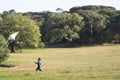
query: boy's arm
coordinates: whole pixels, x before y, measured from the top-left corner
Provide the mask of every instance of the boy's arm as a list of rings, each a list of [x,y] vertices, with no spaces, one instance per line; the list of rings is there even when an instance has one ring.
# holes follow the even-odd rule
[[[33,62],[36,64],[37,64],[37,62]]]

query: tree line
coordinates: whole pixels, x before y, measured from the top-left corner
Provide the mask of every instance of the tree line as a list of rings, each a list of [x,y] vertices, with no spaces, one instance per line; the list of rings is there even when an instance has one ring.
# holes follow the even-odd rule
[[[91,6],[73,7],[68,11],[64,11],[64,12],[59,14],[55,12],[46,11],[40,12],[36,12],[18,13],[14,11],[16,10],[5,11],[1,14],[0,15],[0,34],[2,34],[7,40],[8,35],[16,31],[20,31],[20,32],[17,37],[16,44],[20,47],[43,47],[45,42],[46,43],[61,44],[65,44],[68,46],[83,45],[103,44],[104,43],[120,43],[120,11],[115,9],[114,7],[104,6],[97,6],[89,5]]]

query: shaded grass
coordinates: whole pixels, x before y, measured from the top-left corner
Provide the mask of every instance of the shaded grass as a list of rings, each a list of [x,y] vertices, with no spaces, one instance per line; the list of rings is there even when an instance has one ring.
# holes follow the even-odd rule
[[[16,67],[14,65],[10,65],[4,64],[0,64],[0,67],[7,68],[12,67]]]
[[[26,49],[22,51],[24,53],[16,54],[10,54],[10,58],[2,64],[7,65],[13,65],[16,67],[0,67],[0,80],[120,80],[120,45],[115,45],[113,46],[95,46],[89,47],[71,48],[52,48],[34,49]],[[36,61],[38,57],[41,57],[42,59],[42,68],[43,72],[35,72],[36,64],[35,66],[34,61]]]

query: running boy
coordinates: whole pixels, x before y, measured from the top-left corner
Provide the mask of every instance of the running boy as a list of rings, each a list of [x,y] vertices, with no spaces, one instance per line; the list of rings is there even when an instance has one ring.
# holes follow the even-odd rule
[[[41,71],[41,58],[38,58],[38,61],[34,63],[38,64],[37,65],[36,71],[39,71],[37,70]]]

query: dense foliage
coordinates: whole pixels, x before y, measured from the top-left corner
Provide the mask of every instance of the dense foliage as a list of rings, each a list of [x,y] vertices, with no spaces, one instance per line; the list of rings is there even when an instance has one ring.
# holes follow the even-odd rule
[[[110,42],[115,43],[120,43],[120,14],[116,16],[115,16],[110,19],[110,22],[106,31],[108,31],[110,36],[108,38]]]
[[[2,23],[2,25],[0,31],[5,37],[7,39],[9,35],[15,32],[19,31],[19,33],[16,39],[17,42],[16,43],[21,47],[38,47],[40,42],[41,42],[41,38],[40,40],[41,35],[39,29],[39,27],[38,27],[36,22],[32,20],[25,16],[23,16],[20,14],[6,14],[8,15],[4,16]]]
[[[101,33],[104,28],[105,30],[106,24],[106,17],[104,17],[104,16],[97,13],[98,12],[90,11],[82,11],[78,13],[84,17],[84,19],[85,25],[83,30],[81,34],[80,33],[81,37],[81,43],[83,44],[87,43],[88,44],[96,43],[100,43],[100,39],[98,38],[101,36],[99,36]]]
[[[9,54],[9,50],[8,47],[7,42],[4,37],[0,34],[0,63],[4,61],[4,60],[8,58]]]
[[[91,5],[87,5],[89,6],[85,6],[79,7],[80,6],[76,7],[72,7],[70,10],[70,12],[80,12],[82,10],[90,10],[99,12],[104,11],[106,12],[107,11],[111,12],[112,10],[112,12],[117,10],[113,7],[107,6],[99,6]]]
[[[61,14],[50,14],[50,15],[47,22],[46,21],[45,28],[45,33],[44,37],[43,37],[45,41],[48,41],[52,43],[58,43],[60,42],[67,43],[65,42],[70,43],[74,41],[74,40],[79,39],[79,33],[80,31],[83,27],[84,26],[83,17],[82,17],[75,13],[73,14],[67,13],[63,13]]]
[[[21,33],[18,35],[17,40],[20,46],[32,46],[37,47],[39,43],[44,46],[44,44],[40,42],[55,43],[56,44],[60,43],[69,44],[77,44],[81,45],[90,44],[94,44],[113,43],[120,43],[120,11],[116,10],[114,7],[106,6],[100,6],[90,5],[88,6],[76,7],[72,7],[69,12],[65,11],[62,13],[58,14],[54,12],[45,11],[43,12],[33,12],[21,13],[21,15],[15,12],[15,10],[5,11],[4,11],[2,15],[2,19],[0,19],[0,25],[5,28],[0,30],[5,37],[8,37],[8,34],[12,33],[19,30]],[[38,27],[39,25],[39,29]],[[41,40],[40,38],[41,36]]]

